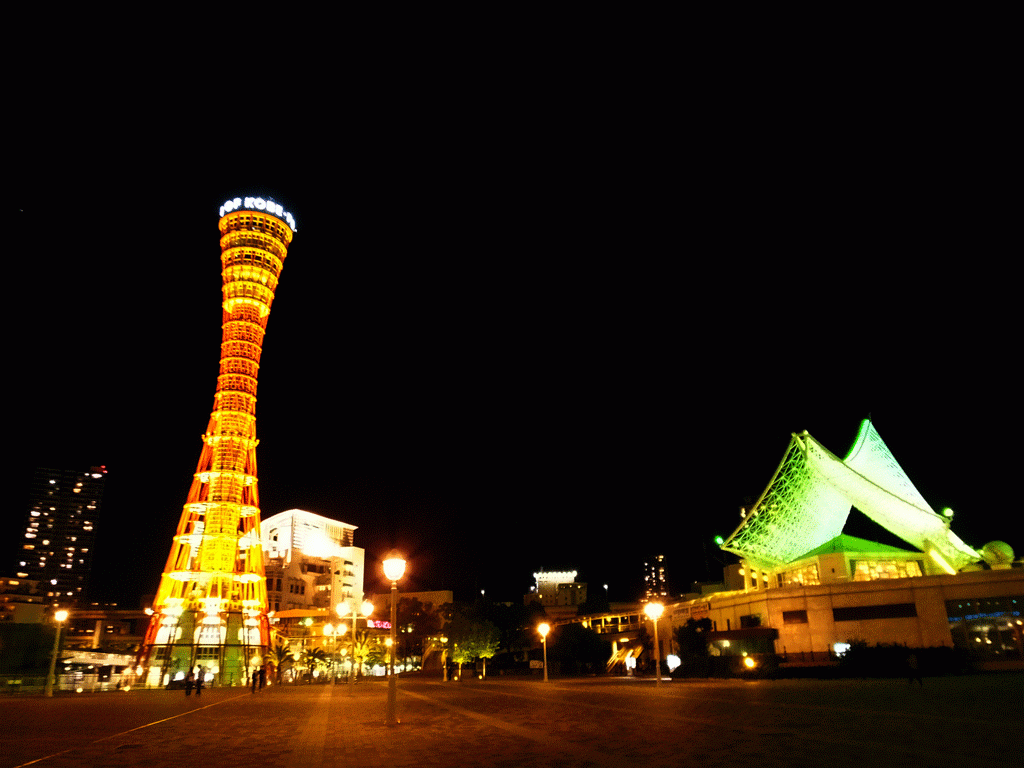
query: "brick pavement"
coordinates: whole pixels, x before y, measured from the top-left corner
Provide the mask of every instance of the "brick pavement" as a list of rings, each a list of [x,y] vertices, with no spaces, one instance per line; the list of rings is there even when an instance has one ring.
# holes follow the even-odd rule
[[[609,766],[818,766],[942,766],[961,761],[974,766],[1016,765],[1022,752],[1019,730],[1024,675],[1011,674],[925,679],[924,687],[909,687],[904,680],[789,681],[672,681],[656,689],[652,681],[501,679],[444,684],[425,680],[399,681],[399,726],[384,725],[385,683],[363,682],[350,697],[346,686],[270,687],[255,695],[244,689],[208,689],[198,701],[179,692],[141,690],[52,698],[21,696],[0,699],[4,738],[0,768],[32,765],[44,768],[170,767],[237,768],[480,766],[600,767]]]

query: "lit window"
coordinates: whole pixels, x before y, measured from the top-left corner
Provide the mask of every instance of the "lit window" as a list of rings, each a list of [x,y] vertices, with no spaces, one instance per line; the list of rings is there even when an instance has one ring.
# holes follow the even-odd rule
[[[923,575],[918,561],[886,561],[860,560],[854,562],[854,581],[863,581],[917,577]]]

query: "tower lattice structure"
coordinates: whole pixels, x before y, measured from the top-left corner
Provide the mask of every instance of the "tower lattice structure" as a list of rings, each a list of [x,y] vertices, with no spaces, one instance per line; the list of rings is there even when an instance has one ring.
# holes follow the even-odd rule
[[[275,202],[258,198],[237,198],[224,204],[219,221],[223,288],[223,315],[220,366],[213,408],[205,434],[201,454],[153,605],[153,615],[140,656],[147,684],[159,686],[194,669],[221,684],[245,681],[270,644],[257,482],[255,412],[258,368],[269,314],[288,249],[294,233],[294,219]]]

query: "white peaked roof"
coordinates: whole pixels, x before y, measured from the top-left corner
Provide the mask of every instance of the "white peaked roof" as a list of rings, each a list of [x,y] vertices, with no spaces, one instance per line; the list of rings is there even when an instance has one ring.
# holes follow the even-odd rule
[[[853,506],[891,532],[916,548],[928,554],[951,574],[968,563],[979,561],[980,556],[949,529],[949,519],[935,513],[913,485],[878,434],[870,420],[862,421],[857,440],[844,460],[836,457],[807,432],[795,434],[773,478],[753,509],[721,547],[765,567],[778,566],[792,561],[841,534]]]

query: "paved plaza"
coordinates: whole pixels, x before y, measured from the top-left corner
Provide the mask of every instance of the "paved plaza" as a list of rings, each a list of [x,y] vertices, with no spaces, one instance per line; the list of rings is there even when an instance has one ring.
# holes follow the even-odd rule
[[[147,690],[57,696],[51,699],[25,695],[0,698],[3,738],[0,768],[100,768],[134,766],[149,768],[260,768],[472,766],[629,766],[691,766],[714,767],[830,766],[1004,766],[1022,763],[1024,674],[1001,674],[925,679],[923,686],[908,686],[905,680],[666,681],[609,679],[550,680],[504,678],[456,683],[412,679],[399,681],[399,726],[384,725],[387,683],[376,681],[358,684],[351,696],[346,685],[268,687],[255,695],[241,688],[207,689],[198,700],[179,691]]]

